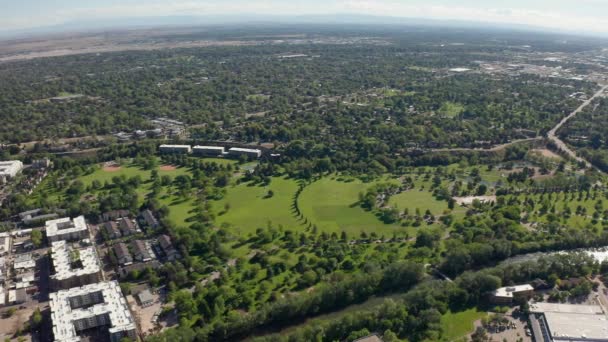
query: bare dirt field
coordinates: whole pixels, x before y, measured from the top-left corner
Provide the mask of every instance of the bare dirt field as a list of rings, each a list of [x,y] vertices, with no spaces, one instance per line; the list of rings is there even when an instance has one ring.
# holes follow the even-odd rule
[[[175,171],[177,168],[175,166],[171,165],[162,165],[161,167],[160,165],[160,170],[163,171]]]
[[[559,155],[550,150],[546,149],[534,149],[529,152],[540,154],[544,157],[554,159],[561,159],[563,158]]]
[[[12,337],[15,332],[27,322],[29,321],[30,317],[34,311],[33,307],[30,308],[17,310],[11,317],[4,318],[3,316],[0,316],[0,338],[4,339],[8,337]],[[17,306],[13,306],[13,308],[17,308]],[[29,341],[29,335],[27,339]]]
[[[116,172],[120,170],[121,170],[121,166],[114,165],[112,166],[105,166],[103,167],[103,171],[108,172]]]

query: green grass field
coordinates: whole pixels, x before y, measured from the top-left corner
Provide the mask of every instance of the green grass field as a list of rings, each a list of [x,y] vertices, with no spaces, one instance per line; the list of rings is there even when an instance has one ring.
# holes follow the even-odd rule
[[[364,191],[374,183],[364,183],[359,180],[354,180],[350,182],[345,182],[325,177],[307,186],[301,194],[299,203],[302,214],[321,230],[329,232],[341,233],[343,231],[353,234],[368,233],[375,232],[380,235],[385,234],[389,236],[394,232],[401,234],[407,232],[411,233],[413,229],[394,225],[388,225],[383,223],[371,212],[364,211],[357,203],[359,194]]]
[[[291,207],[294,195],[298,187],[297,183],[293,180],[274,177],[268,187],[252,186],[248,183],[243,183],[227,187],[227,195],[221,200],[213,203],[216,214],[224,211],[225,205],[228,204],[229,208],[225,214],[217,216],[216,221],[218,225],[225,223],[229,223],[233,228],[235,232],[245,234],[253,232],[258,228],[265,228],[270,221],[273,226],[281,225],[287,229],[292,229],[296,227],[302,227],[302,222],[298,222],[292,211]],[[268,199],[267,196],[269,190],[273,191],[274,195]]]
[[[487,313],[478,311],[476,308],[472,308],[465,311],[454,313],[449,311],[441,317],[441,325],[443,332],[442,341],[453,341],[459,339],[472,332],[474,327],[473,324],[475,321],[484,317]]]

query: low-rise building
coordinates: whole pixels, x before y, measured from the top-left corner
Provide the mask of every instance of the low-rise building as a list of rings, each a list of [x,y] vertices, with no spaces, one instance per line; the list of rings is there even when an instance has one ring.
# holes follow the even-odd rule
[[[101,216],[101,221],[111,221],[130,216],[130,212],[127,210],[113,210],[103,213]]]
[[[155,229],[159,227],[159,223],[155,216],[154,215],[150,210],[147,209],[141,212],[141,217],[146,226],[152,229]]]
[[[220,146],[194,146],[192,150],[193,151],[193,155],[207,157],[213,157],[222,156],[225,152],[225,151],[224,147]]]
[[[164,234],[160,236],[158,240],[162,250],[165,255],[166,259],[170,261],[175,260],[177,253],[177,252],[173,245],[169,236]]]
[[[192,149],[190,145],[160,145],[159,150],[160,153],[165,154],[187,154],[191,153]]]
[[[492,293],[491,302],[499,304],[505,304],[512,303],[515,298],[524,298],[528,299],[532,296],[534,292],[534,288],[529,284],[524,284],[522,285],[518,285],[499,288]]]
[[[94,246],[81,249],[69,247],[66,241],[57,241],[52,243],[51,250],[51,255],[53,270],[50,279],[52,289],[63,289],[91,284],[102,280],[101,267],[97,253]]]
[[[9,290],[8,293],[8,297],[7,304],[12,305],[16,305],[25,303],[28,299],[29,297],[25,288],[22,288],[14,290]]]
[[[80,341],[79,333],[85,330],[107,326],[111,342],[117,342],[126,337],[133,340],[137,339],[136,325],[117,281],[107,281],[59,291],[50,294],[50,306],[54,340],[64,342],[73,342]]]
[[[150,291],[146,289],[142,291],[137,294],[137,298],[139,302],[142,307],[146,307],[150,306],[154,304],[154,297]]]
[[[119,227],[123,236],[127,236],[135,234],[139,231],[138,230],[134,223],[131,219],[127,218],[122,218],[119,222]]]
[[[239,156],[244,155],[249,158],[253,159],[260,158],[262,154],[262,151],[258,149],[254,149],[244,148],[233,147],[228,150],[229,155],[238,157]]]
[[[116,222],[112,221],[110,222],[105,222],[102,226],[103,232],[104,232],[103,236],[108,240],[117,239],[121,237],[122,237],[121,231],[120,231]]]
[[[22,253],[24,254],[19,254],[14,256],[13,264],[13,268],[17,271],[27,271],[27,270],[35,268],[35,261],[33,260],[32,253]]]
[[[604,342],[608,342],[608,327],[606,317],[601,306],[597,305],[564,304],[556,303],[530,303],[530,313],[529,317],[531,326],[535,341],[544,342],[582,342],[587,341]]]
[[[117,259],[118,264],[122,266],[130,265],[133,261],[133,259],[126,244],[122,242],[119,243],[114,245],[113,248],[114,253]]]
[[[132,242],[133,256],[135,260],[142,262],[146,262],[152,260],[152,256],[147,245],[144,241],[140,240],[136,240]]]
[[[23,170],[23,163],[18,160],[13,160],[11,161],[0,161],[0,183],[5,182],[15,177],[19,173]]]
[[[7,232],[4,232],[0,233],[0,257],[9,253],[11,249],[11,237],[9,233]]]
[[[47,238],[51,242],[62,240],[73,241],[85,239],[89,238],[89,234],[87,225],[83,216],[80,216],[73,219],[65,218],[47,221],[45,225]]]

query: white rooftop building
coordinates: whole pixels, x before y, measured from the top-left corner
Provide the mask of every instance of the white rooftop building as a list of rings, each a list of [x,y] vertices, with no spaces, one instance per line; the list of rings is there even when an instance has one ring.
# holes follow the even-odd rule
[[[530,320],[535,339],[537,341],[562,342],[572,342],[595,341],[597,342],[608,341],[608,320],[602,309],[599,305],[582,305],[566,304],[544,303],[530,303]]]
[[[50,277],[52,288],[59,289],[80,286],[100,281],[101,279],[101,267],[95,247],[90,247],[79,249],[69,247],[66,241],[57,241],[52,243],[51,251],[51,255],[54,272]]]
[[[23,163],[17,159],[12,161],[0,161],[0,182],[5,182],[9,179],[14,178],[17,174],[23,170]]]
[[[7,232],[4,232],[0,233],[0,256],[4,255],[10,252],[11,246],[10,247],[11,238],[9,233]]]
[[[254,149],[244,148],[233,147],[228,150],[228,154],[236,156],[243,155],[254,158],[258,158],[262,156],[262,151],[258,149]]]
[[[83,216],[80,216],[73,219],[65,218],[47,221],[45,225],[46,227],[46,231],[47,239],[52,242],[62,240],[66,240],[71,241],[85,239],[89,237],[87,225]]]
[[[531,295],[534,291],[534,288],[529,284],[522,284],[524,285],[519,285],[497,288],[492,294],[492,301],[496,303],[511,303],[516,296],[522,296],[526,297]]]
[[[104,326],[108,326],[111,341],[116,342],[125,336],[135,340],[137,335],[135,322],[129,310],[127,302],[123,296],[118,281],[108,281],[60,291],[50,294],[50,304],[54,341],[73,342],[80,341],[79,332],[89,329]]]
[[[193,149],[193,153],[194,155],[203,156],[220,156],[224,154],[225,153],[224,148],[223,146],[194,146]]]
[[[159,152],[162,153],[170,153],[187,154],[192,152],[192,147],[189,145],[169,145],[165,144],[159,146]]]

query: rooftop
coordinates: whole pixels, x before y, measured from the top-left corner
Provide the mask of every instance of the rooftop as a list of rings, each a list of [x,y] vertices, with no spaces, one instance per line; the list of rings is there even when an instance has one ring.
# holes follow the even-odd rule
[[[51,255],[55,273],[50,278],[59,280],[68,279],[72,277],[96,273],[100,271],[100,266],[96,252],[94,247],[89,247],[82,249],[73,249],[69,247],[65,241],[52,242]],[[73,257],[76,251],[79,256],[79,260],[83,267],[73,268]]]
[[[53,333],[56,341],[68,342],[79,341],[73,322],[77,320],[91,318],[103,315],[108,315],[110,322],[110,326],[109,330],[110,334],[122,331],[135,330],[135,322],[130,312],[126,301],[121,292],[118,282],[114,281],[108,281],[84,286],[67,290],[63,290],[50,294],[50,302],[51,314],[53,325]],[[102,292],[103,302],[89,307],[72,309],[70,299],[75,297],[86,296],[96,292]]]
[[[535,289],[529,284],[525,284],[521,285],[518,285],[499,288],[498,289],[494,291],[493,295],[497,297],[513,297],[513,295],[520,292],[528,291],[532,291]]]
[[[79,231],[86,230],[87,226],[85,221],[84,216],[78,216],[72,220],[68,217],[54,220],[47,221],[45,225],[47,237],[63,234],[66,234]]]

